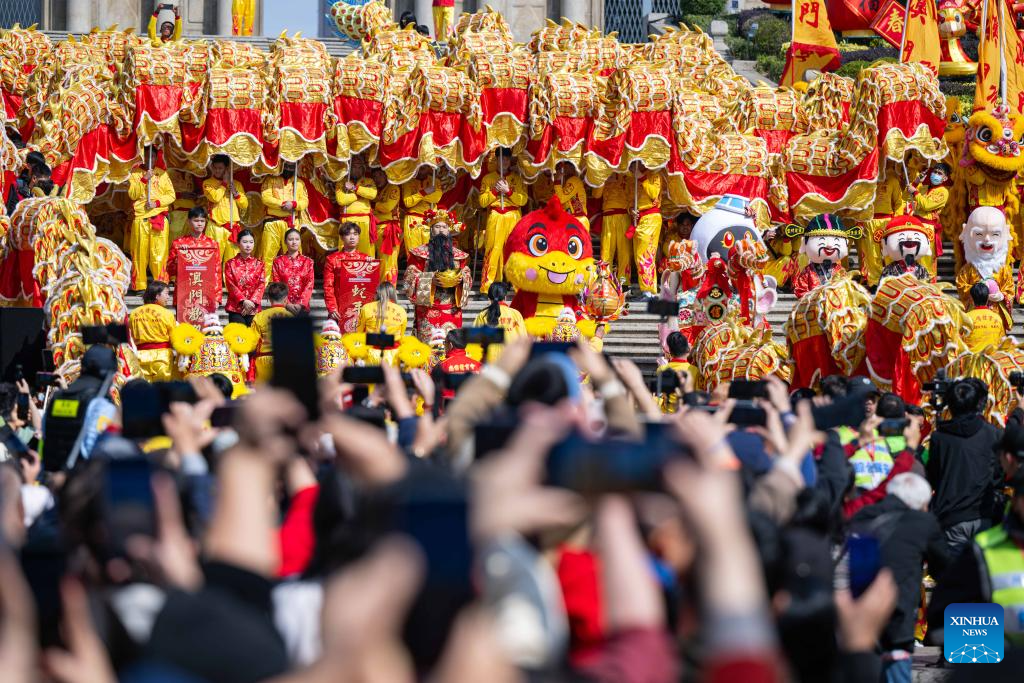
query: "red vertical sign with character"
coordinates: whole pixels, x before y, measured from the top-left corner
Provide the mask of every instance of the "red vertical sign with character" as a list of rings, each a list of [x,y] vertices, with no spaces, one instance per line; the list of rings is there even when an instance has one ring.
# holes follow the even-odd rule
[[[376,299],[376,290],[380,280],[380,261],[373,259],[360,260],[349,259],[343,261],[336,293],[340,318],[339,325],[343,333],[353,332],[356,330],[360,308],[365,304]]]
[[[178,253],[175,292],[175,302],[178,322],[185,322],[201,327],[204,316],[209,313],[216,313],[220,302],[221,288],[219,247],[215,244],[211,246],[195,246],[181,247]]]

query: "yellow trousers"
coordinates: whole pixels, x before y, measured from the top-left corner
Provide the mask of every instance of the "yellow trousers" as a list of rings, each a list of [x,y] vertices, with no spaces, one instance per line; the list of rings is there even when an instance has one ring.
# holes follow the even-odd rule
[[[659,212],[640,217],[632,244],[634,252],[639,284],[642,292],[657,293],[658,289],[657,268],[656,260],[662,223],[662,217]]]
[[[626,233],[633,221],[628,214],[605,215],[602,220],[600,252],[601,260],[610,264],[616,258],[616,274],[619,279],[629,283],[631,276],[633,258],[631,241],[626,238]]]
[[[429,243],[429,227],[424,224],[422,216],[411,214],[406,214],[402,219],[403,235],[407,253],[411,253],[415,248]]]
[[[378,257],[381,263],[380,270],[380,282],[389,281],[397,285],[398,271],[398,260],[400,252],[400,246],[395,246],[394,251],[389,255],[383,253],[382,248],[383,239],[379,239],[376,246]]]
[[[172,350],[168,349],[155,349],[137,350],[136,352],[143,378],[150,382],[167,382],[172,380]]]
[[[504,258],[503,250],[507,239],[511,231],[522,217],[518,210],[501,213],[492,210],[488,214],[484,235],[484,260],[480,291],[485,295],[492,282],[503,280]]]
[[[273,364],[273,357],[270,355],[256,357],[253,361],[255,364],[255,379],[256,383],[264,383],[269,382],[272,376]]]
[[[159,279],[164,276],[164,270],[168,259],[169,241],[168,223],[164,220],[164,229],[159,231],[153,230],[150,218],[135,218],[132,223],[130,239],[130,250],[133,266],[133,283],[132,288],[136,290],[144,290],[147,286],[147,269],[154,279]]]
[[[189,231],[188,226],[188,210],[172,210],[169,213],[168,221],[169,229],[169,243],[173,243],[173,241],[179,237],[186,235]]]
[[[439,41],[446,41],[450,36],[452,27],[454,23],[454,7],[433,7],[432,12],[435,30],[435,39]]]
[[[867,220],[864,225],[866,235],[857,241],[857,247],[861,273],[869,286],[876,286],[880,278],[883,265],[883,260],[880,243],[873,239],[872,234],[878,228],[884,229],[890,219],[886,218]]]
[[[284,236],[289,228],[287,223],[283,220],[269,220],[263,224],[263,230],[257,253],[259,258],[264,262],[268,281],[270,280],[273,261],[277,256],[285,253]]]

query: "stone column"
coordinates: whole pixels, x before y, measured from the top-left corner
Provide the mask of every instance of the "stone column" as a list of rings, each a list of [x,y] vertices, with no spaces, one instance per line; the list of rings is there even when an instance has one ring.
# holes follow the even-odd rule
[[[81,34],[88,33],[92,27],[91,4],[90,0],[68,0],[67,7],[67,32],[75,34]]]
[[[571,21],[579,23],[589,27],[592,24],[589,4],[580,0],[562,0],[560,9],[563,16]]]
[[[228,36],[232,35],[232,4],[231,0],[218,0],[217,11],[217,35]]]
[[[431,36],[434,36],[434,26],[431,0],[415,0],[415,12],[417,23],[426,26]]]

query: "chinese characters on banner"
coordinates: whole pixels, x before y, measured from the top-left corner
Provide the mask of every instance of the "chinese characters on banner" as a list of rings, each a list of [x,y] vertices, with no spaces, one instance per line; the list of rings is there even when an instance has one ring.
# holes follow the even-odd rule
[[[342,333],[355,332],[360,309],[362,305],[375,299],[377,286],[380,280],[380,261],[375,259],[359,260],[352,259],[341,261],[342,265],[337,284],[336,293],[340,318],[339,324]]]
[[[175,302],[178,322],[185,322],[201,327],[204,316],[208,313],[216,313],[221,299],[221,285],[219,272],[220,258],[219,248],[215,245],[211,247],[194,246],[182,247],[177,262],[175,293]]]
[[[938,69],[941,57],[941,52],[938,29],[937,13],[935,0],[908,0],[904,21],[905,27],[905,34],[902,44],[901,63],[918,62],[928,67],[933,73],[938,74]]]
[[[975,110],[995,107],[1000,98],[1000,44],[1002,44],[1002,53],[1006,66],[1006,103],[1012,112],[1024,112],[1024,47],[1020,34],[1015,30],[1014,11],[1001,0],[986,0],[983,6],[983,29],[980,34],[981,39],[978,50],[978,66],[975,97]]]
[[[785,68],[779,85],[790,86],[805,79],[805,72],[811,69],[821,71],[835,70],[841,63],[840,55],[823,0],[797,0],[793,17],[793,40],[788,50]]]
[[[886,0],[880,8],[871,23],[871,28],[891,45],[899,50],[901,45],[906,9],[896,0]]]

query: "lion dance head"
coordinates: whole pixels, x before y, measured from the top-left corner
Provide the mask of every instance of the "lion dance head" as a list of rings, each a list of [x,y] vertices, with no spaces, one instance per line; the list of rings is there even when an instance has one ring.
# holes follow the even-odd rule
[[[968,120],[965,132],[965,144],[967,153],[976,165],[992,180],[1008,180],[1017,174],[1024,166],[1024,117],[1010,113],[1007,107],[1001,105],[990,111],[977,111]]]

